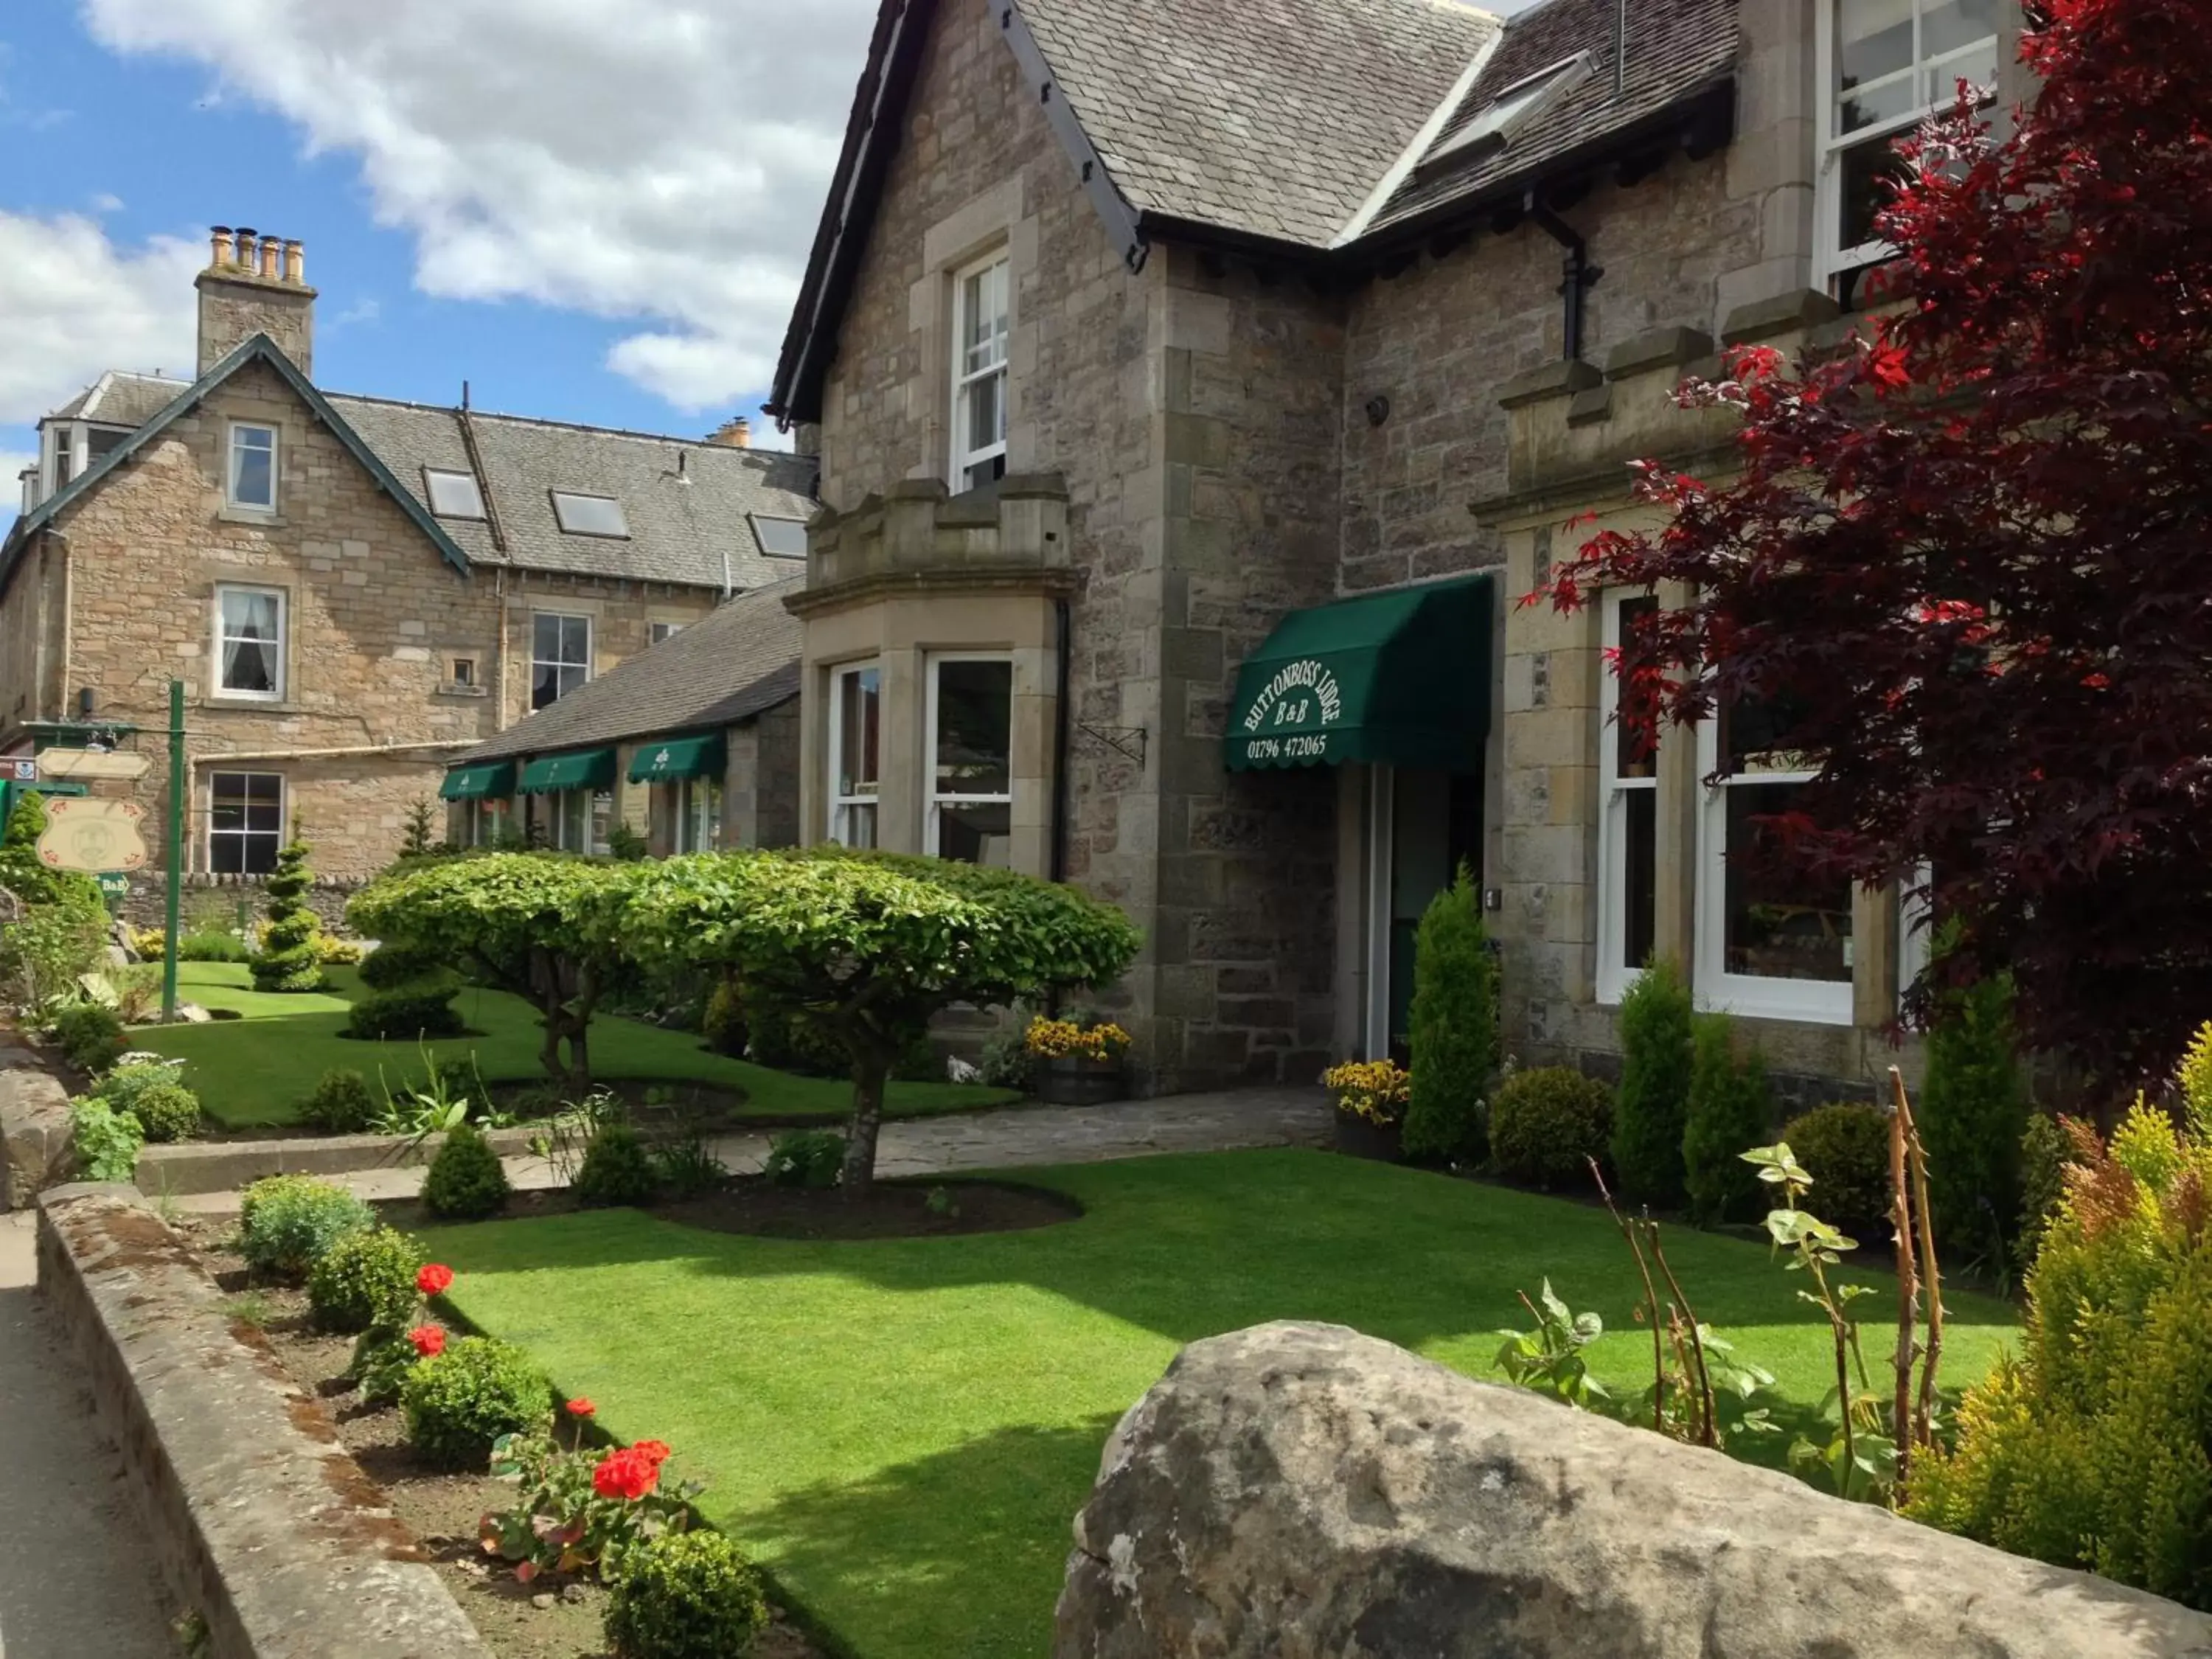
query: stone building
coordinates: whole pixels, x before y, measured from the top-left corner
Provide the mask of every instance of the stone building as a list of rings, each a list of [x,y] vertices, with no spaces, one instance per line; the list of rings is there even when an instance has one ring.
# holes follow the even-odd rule
[[[24,514],[0,548],[0,757],[83,744],[114,730],[152,762],[142,780],[92,786],[141,800],[158,862],[171,801],[185,813],[187,870],[198,877],[265,872],[289,826],[304,831],[325,875],[362,875],[391,859],[413,805],[435,797],[451,760],[744,592],[776,584],[800,569],[815,467],[809,459],[750,449],[742,421],[702,441],[325,392],[312,380],[313,301],[298,245],[220,229],[201,276],[196,379],[112,374],[42,422],[40,457],[25,476]],[[173,677],[185,685],[188,764],[180,781],[167,777],[167,685]],[[589,838],[607,819],[586,813],[579,834]]]
[[[1727,451],[1726,434],[1672,416],[1665,392],[1726,345],[1839,326],[1880,248],[1869,222],[1887,140],[1963,76],[1989,82],[2012,57],[1996,0],[1547,0],[1504,21],[1451,0],[884,0],[769,409],[785,422],[819,422],[822,497],[803,592],[803,835],[989,860],[1070,879],[1126,907],[1147,933],[1145,957],[1114,994],[1153,1088],[1310,1077],[1333,1056],[1386,1052],[1402,1039],[1414,920],[1462,860],[1477,870],[1504,953],[1507,1042],[1523,1058],[1608,1064],[1617,1000],[1650,951],[1681,960],[1703,1003],[1755,1018],[1777,1068],[1814,1089],[1862,1084],[1890,1057],[1884,1033],[1911,954],[1893,897],[1748,878],[1727,854],[1788,791],[1774,747],[1737,750],[1723,781],[1711,732],[1672,734],[1651,767],[1620,764],[1599,652],[1626,595],[1569,618],[1515,605],[1585,513],[1626,510],[1629,458]]]

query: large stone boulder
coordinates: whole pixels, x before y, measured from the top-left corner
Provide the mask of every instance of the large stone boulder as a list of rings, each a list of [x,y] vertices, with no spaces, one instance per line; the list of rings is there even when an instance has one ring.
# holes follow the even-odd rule
[[[1821,1494],[1796,1480],[1462,1375],[1341,1327],[1279,1323],[1193,1344],[1125,1418],[1107,1446],[1098,1485],[1080,1516],[1057,1620],[1054,1659],[2212,1659],[2212,1619],[2099,1579],[2005,1554]]]
[[[28,1207],[39,1191],[70,1178],[74,1164],[72,1125],[67,1091],[33,1053],[15,1043],[0,1041],[0,1164],[4,1164],[4,1182],[0,1183],[0,1209]]]

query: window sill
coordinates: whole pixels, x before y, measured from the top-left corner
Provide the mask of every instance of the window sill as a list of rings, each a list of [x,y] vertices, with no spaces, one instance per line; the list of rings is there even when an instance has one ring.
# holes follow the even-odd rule
[[[441,697],[470,698],[482,699],[489,695],[489,689],[482,686],[445,682],[438,686],[434,695]]]
[[[1701,986],[1695,990],[1695,1005],[1699,1012],[1724,1013],[1735,1018],[1847,1028],[1855,1024],[1853,1008],[1854,986],[1848,982],[1766,981],[1745,976],[1722,975],[1710,990]],[[1811,986],[1834,994],[1807,994]]]
[[[218,521],[251,526],[264,528],[283,528],[287,522],[280,511],[225,505],[217,514]]]
[[[300,705],[288,699],[259,697],[234,693],[216,692],[209,695],[204,701],[207,708],[231,712],[247,712],[289,714],[304,712]]]

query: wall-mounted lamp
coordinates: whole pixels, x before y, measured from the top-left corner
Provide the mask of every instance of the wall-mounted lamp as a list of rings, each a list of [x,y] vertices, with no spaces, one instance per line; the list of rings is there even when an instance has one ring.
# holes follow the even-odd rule
[[[1388,419],[1391,411],[1391,404],[1387,395],[1378,394],[1368,399],[1364,405],[1364,411],[1371,426],[1380,428]]]

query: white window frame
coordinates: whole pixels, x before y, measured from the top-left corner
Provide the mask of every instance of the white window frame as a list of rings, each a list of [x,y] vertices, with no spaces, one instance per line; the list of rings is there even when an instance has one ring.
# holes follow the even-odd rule
[[[543,826],[546,847],[553,850],[591,855],[605,855],[608,850],[608,835],[613,822],[613,795],[609,790],[584,787],[543,793],[538,799],[545,805]]]
[[[933,653],[927,660],[925,707],[924,850],[932,856],[943,857],[939,843],[943,807],[1005,805],[1007,808],[1011,843],[1014,781],[1017,775],[1014,751],[1016,680],[1013,656],[1004,650]],[[1006,665],[1008,672],[1007,745],[1008,776],[1006,792],[989,793],[940,793],[938,787],[939,692],[940,672],[946,664],[985,663]]]
[[[676,785],[675,850],[680,854],[719,851],[721,844],[720,826],[722,805],[720,781],[711,777],[687,777]]]
[[[276,703],[284,702],[289,688],[289,592],[283,588],[255,584],[222,583],[216,586],[213,609],[213,665],[210,682],[211,700],[242,702]],[[276,605],[276,633],[274,653],[274,689],[267,691],[230,689],[223,684],[225,647],[228,638],[224,613],[224,598],[232,593],[273,597]]]
[[[511,800],[477,798],[464,803],[462,844],[466,847],[481,848],[494,847],[514,817],[514,804]]]
[[[825,794],[830,804],[828,839],[847,847],[875,847],[880,845],[882,829],[882,777],[884,759],[882,741],[883,674],[878,659],[839,665],[831,670],[830,714]],[[877,674],[878,726],[875,793],[845,794],[839,788],[844,768],[842,750],[846,702],[851,685],[863,674],[872,671]],[[866,841],[854,840],[853,818],[862,809],[872,813],[873,833]]]
[[[957,495],[978,485],[969,481],[969,470],[999,459],[1002,473],[1007,448],[1003,433],[996,442],[970,450],[967,443],[969,402],[975,386],[997,380],[1001,427],[1009,418],[1010,362],[1013,301],[1009,252],[1003,246],[956,270],[952,276],[951,332],[949,358],[951,417],[950,490]],[[1003,271],[1006,331],[1000,338],[997,358],[985,368],[971,371],[968,363],[969,306],[968,286],[970,278]]]
[[[1854,1023],[1854,984],[1864,967],[1856,939],[1850,954],[1851,976],[1839,981],[1796,980],[1726,972],[1727,870],[1725,860],[1729,783],[1701,783],[1693,979],[1697,1005],[1705,1011],[1814,1024],[1849,1025]],[[1698,724],[1698,762],[1701,777],[1709,781],[1719,766],[1720,716],[1717,714]],[[1818,775],[1813,770],[1754,770],[1738,775],[1741,786],[1802,784]]]
[[[1938,96],[1886,121],[1875,123],[1846,135],[1838,135],[1838,9],[1853,0],[1817,0],[1815,40],[1816,216],[1814,252],[1816,281],[1825,286],[1844,273],[1893,258],[1894,247],[1877,239],[1850,247],[1840,246],[1844,153],[1863,147],[1890,141],[1917,126],[1936,111],[1949,104],[1953,91],[1948,84]],[[1913,0],[1914,49],[1910,74],[1917,78],[1979,50],[1980,40],[1956,49],[1933,63],[1923,58],[1921,47],[1922,12],[1930,0]],[[2001,23],[1994,37],[2001,58],[2003,30]]]
[[[270,422],[234,421],[227,422],[224,454],[224,493],[226,506],[235,512],[275,514],[281,497],[282,446],[280,428]],[[240,441],[242,434],[265,433],[269,437],[270,495],[266,502],[242,500],[238,494]]]
[[[484,521],[489,519],[481,483],[472,470],[426,466],[422,470],[425,501],[434,515],[440,518],[466,521]],[[475,499],[474,511],[464,511],[438,506],[435,483],[440,480],[455,480],[465,485]]]
[[[532,712],[549,707],[594,678],[595,629],[593,617],[590,614],[533,610],[531,613],[532,642],[528,693]],[[580,664],[567,660],[540,658],[538,653],[538,623],[541,617],[581,623],[584,628],[583,657]],[[559,690],[543,705],[535,702],[539,668],[550,667],[558,670],[581,667],[582,678],[575,686]]]
[[[1609,665],[1601,665],[1604,683],[1601,696],[1599,732],[1600,884],[1597,931],[1596,1000],[1602,1005],[1617,1005],[1642,976],[1644,967],[1624,963],[1627,939],[1628,854],[1628,797],[1646,791],[1654,797],[1656,821],[1658,775],[1631,779],[1620,775],[1620,682]],[[1654,598],[1649,588],[1615,588],[1601,594],[1601,642],[1607,652],[1616,652],[1622,643],[1622,610],[1626,604]],[[1656,889],[1656,845],[1651,879]]]
[[[1932,957],[1934,913],[1925,893],[1917,896],[1909,890],[1912,886],[1924,886],[1932,878],[1932,868],[1923,864],[1901,888],[1898,895],[1897,973],[1896,988],[1899,1005],[1913,983],[1926,969]]]
[[[686,624],[681,622],[655,620],[648,623],[648,645],[656,645],[682,632]]]
[[[214,822],[214,805],[218,791],[217,781],[221,776],[273,777],[277,781],[277,824],[275,833],[276,846],[281,850],[286,840],[289,811],[289,784],[283,774],[248,768],[210,769],[207,777],[208,801],[205,833],[203,838],[204,871],[216,873],[214,850],[218,835],[226,839],[235,839],[242,844],[270,833],[249,829],[218,831]]]

